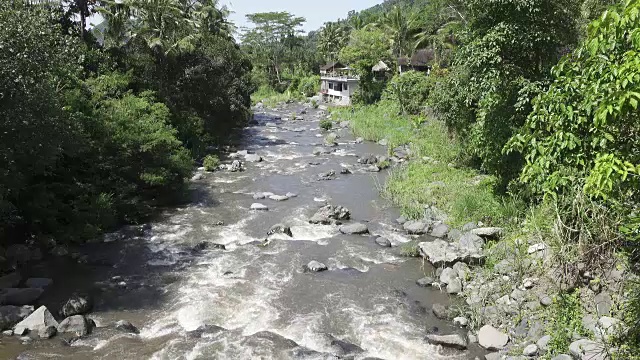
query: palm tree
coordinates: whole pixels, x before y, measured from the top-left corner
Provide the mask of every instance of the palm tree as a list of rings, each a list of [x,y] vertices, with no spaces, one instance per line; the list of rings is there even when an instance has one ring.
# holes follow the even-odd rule
[[[318,42],[318,47],[321,53],[330,61],[334,61],[342,47],[344,47],[348,41],[350,31],[340,24],[331,22],[325,24],[325,25],[320,32]]]
[[[456,46],[456,35],[465,27],[466,20],[463,14],[456,9],[453,5],[450,4],[440,9],[439,10],[435,20],[436,26],[435,30],[432,28],[426,29],[414,35],[414,49],[430,46],[434,51],[435,63],[439,63],[446,55],[446,53],[451,51]]]
[[[411,48],[411,39],[417,27],[417,17],[415,13],[395,5],[389,12],[385,13],[381,19],[381,25],[390,36],[392,44],[392,52],[394,56],[399,57],[407,55]]]

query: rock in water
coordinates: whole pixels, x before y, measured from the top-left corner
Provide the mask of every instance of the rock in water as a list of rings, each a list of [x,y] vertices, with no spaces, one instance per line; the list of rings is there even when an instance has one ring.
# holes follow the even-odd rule
[[[245,161],[250,162],[262,162],[263,160],[261,156],[254,154],[249,154],[245,155]]]
[[[250,208],[252,210],[263,211],[267,211],[268,209],[269,208],[265,205],[258,203],[253,203]]]
[[[85,314],[91,311],[92,307],[92,302],[90,297],[85,295],[81,295],[75,294],[64,304],[60,312],[63,316],[68,317],[75,315]]]
[[[276,201],[285,201],[289,199],[289,197],[281,195],[273,195],[269,196],[269,199]]]
[[[384,237],[377,237],[375,241],[377,244],[383,247],[391,247],[392,245],[389,239],[388,239]]]
[[[439,319],[444,319],[448,318],[448,309],[444,305],[436,303],[432,305],[432,313]]]
[[[465,350],[468,346],[468,342],[466,338],[459,334],[443,335],[430,334],[426,336],[426,340],[431,344],[442,345],[442,346],[461,350]]]
[[[485,325],[479,330],[478,335],[478,340],[480,345],[484,348],[488,350],[500,350],[504,348],[507,344],[509,340],[508,335],[496,329],[490,325]]]
[[[45,328],[38,331],[38,336],[42,339],[49,339],[53,337],[57,332],[57,327],[55,326],[49,326]]]
[[[58,333],[73,333],[78,336],[85,336],[89,334],[92,330],[90,322],[82,315],[73,315],[65,319],[58,325],[57,330]]]
[[[422,287],[427,287],[432,286],[432,285],[435,281],[433,278],[429,277],[425,277],[416,281],[417,285],[421,286]]]
[[[253,195],[253,199],[258,200],[267,198],[265,197],[267,196],[263,193],[256,193]]]
[[[441,238],[445,238],[449,232],[449,226],[443,223],[436,225],[431,231],[431,235],[434,237]]]
[[[274,224],[270,229],[267,234],[268,236],[273,234],[280,233],[288,235],[289,237],[293,237],[293,235],[290,227],[282,224]]]
[[[28,305],[32,304],[41,297],[44,291],[43,289],[35,288],[8,288],[0,290],[0,304],[5,305],[15,305],[19,306],[24,305]]]
[[[349,210],[341,206],[326,205],[318,210],[311,218],[309,222],[313,224],[329,224],[337,222],[335,221],[350,220],[350,214]]]
[[[242,171],[243,167],[242,164],[243,163],[238,160],[234,160],[230,166],[229,167],[229,171],[233,172],[237,172]]]
[[[477,235],[484,238],[497,238],[501,236],[503,232],[503,229],[498,227],[487,227],[483,228],[476,228],[471,230],[470,232],[475,235]]]
[[[30,315],[16,325],[13,332],[19,335],[24,335],[30,332],[40,334],[41,331],[47,331],[47,328],[52,327],[57,328],[58,323],[53,316],[45,306],[42,306],[39,308]]]
[[[15,324],[21,321],[31,314],[35,309],[31,306],[14,306],[10,305],[8,306],[0,306],[0,330],[3,330],[13,328]]]
[[[307,272],[319,272],[323,271],[328,270],[328,267],[324,264],[314,260],[305,265],[303,269]]]
[[[340,226],[339,231],[344,234],[365,234],[369,232],[368,229],[366,225],[361,223],[356,223],[352,224],[344,225]]]
[[[332,180],[333,180],[336,178],[336,174],[334,170],[331,170],[330,172],[324,173],[319,174],[318,179],[319,180],[327,181]]]
[[[123,332],[130,333],[139,334],[139,329],[128,321],[124,320],[121,320],[116,323],[115,328]]]

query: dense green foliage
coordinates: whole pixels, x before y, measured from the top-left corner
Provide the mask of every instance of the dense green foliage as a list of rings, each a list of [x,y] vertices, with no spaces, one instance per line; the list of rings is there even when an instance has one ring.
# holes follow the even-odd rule
[[[48,5],[32,5],[18,1],[0,4],[0,130],[0,244],[20,242],[30,235],[41,241],[51,237],[60,242],[83,241],[120,223],[142,221],[156,206],[179,198],[193,167],[192,155],[201,154],[226,129],[243,123],[248,117],[251,66],[230,36],[223,9],[217,8],[215,1],[197,0],[188,7],[178,1],[164,0],[153,5],[145,1],[130,0],[82,9],[74,7],[65,13]],[[72,13],[99,9],[108,21],[99,35],[104,42],[101,46],[93,40],[92,34],[78,29]]]
[[[409,71],[404,73],[397,75],[388,83],[383,95],[383,100],[390,100],[399,104],[402,113],[416,115],[425,110],[427,102],[432,85],[428,76],[423,73],[415,71]]]

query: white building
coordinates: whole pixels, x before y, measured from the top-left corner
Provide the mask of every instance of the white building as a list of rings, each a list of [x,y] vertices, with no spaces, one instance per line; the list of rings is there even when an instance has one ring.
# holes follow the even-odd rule
[[[320,68],[321,83],[320,92],[324,101],[336,103],[340,105],[351,105],[351,98],[359,86],[359,77],[351,74],[351,69],[337,62],[325,65]]]

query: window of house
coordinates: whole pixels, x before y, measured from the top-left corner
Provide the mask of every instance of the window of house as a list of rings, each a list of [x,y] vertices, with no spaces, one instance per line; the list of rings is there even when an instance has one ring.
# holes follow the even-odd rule
[[[348,84],[344,84],[343,86],[343,90],[346,90],[344,91],[348,90]]]
[[[336,85],[335,83],[334,89],[337,91],[342,91],[342,85],[341,83],[337,83]]]
[[[333,83],[329,82],[329,89],[333,89],[332,90],[334,89]]]

